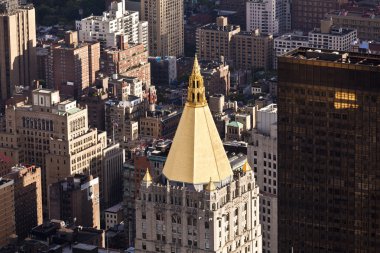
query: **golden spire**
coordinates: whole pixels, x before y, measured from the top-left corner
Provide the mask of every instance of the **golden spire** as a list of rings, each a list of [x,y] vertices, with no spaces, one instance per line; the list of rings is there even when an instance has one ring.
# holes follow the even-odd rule
[[[147,167],[145,175],[143,179],[143,182],[152,182],[152,178],[150,174],[149,170]]]
[[[189,78],[188,94],[187,99],[187,105],[195,107],[205,106],[207,103],[205,93],[204,81],[200,71],[200,67],[198,62],[197,55],[195,55],[194,63],[192,72],[190,77]]]

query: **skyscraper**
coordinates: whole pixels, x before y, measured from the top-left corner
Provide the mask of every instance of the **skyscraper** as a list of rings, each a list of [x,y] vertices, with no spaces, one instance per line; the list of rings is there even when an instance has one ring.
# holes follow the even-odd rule
[[[13,95],[17,88],[17,86],[30,86],[37,76],[36,40],[35,11],[33,5],[26,5],[18,6],[12,1],[0,1],[0,85],[0,101],[4,102]]]
[[[291,21],[293,30],[301,30],[304,32],[308,32],[319,26],[320,21],[325,18],[326,14],[330,12],[335,10],[340,9],[341,5],[348,2],[347,0],[311,0],[307,1],[303,0],[293,0],[291,4]]]
[[[380,180],[379,176],[380,170],[379,154],[380,146],[380,82],[380,56],[372,55],[302,48],[279,57],[278,66],[279,75],[278,82],[278,167],[282,169],[278,170],[278,220],[279,252],[321,252],[377,252],[380,247],[380,236],[379,232],[380,222]]]
[[[246,161],[242,169],[232,170],[206,100],[205,89],[197,60],[196,58],[189,82],[187,101],[163,170],[163,180],[153,181],[148,169],[143,179],[139,195],[136,201],[136,241],[135,248],[137,253],[148,252],[261,252],[261,227],[259,221],[259,205],[258,188],[255,183],[253,172]]]
[[[141,19],[148,22],[149,26],[148,30],[149,54],[153,56],[174,56],[178,57],[184,55],[184,22],[183,24],[184,16],[184,5],[183,0],[141,0]]]

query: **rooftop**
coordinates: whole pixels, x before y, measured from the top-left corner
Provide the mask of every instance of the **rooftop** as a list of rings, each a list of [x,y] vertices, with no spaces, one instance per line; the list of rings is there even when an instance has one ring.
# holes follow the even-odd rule
[[[365,66],[380,67],[380,55],[376,55],[346,52],[342,51],[338,51],[322,49],[316,49],[301,47],[286,54],[281,57],[288,58],[292,58],[306,60],[322,61],[327,62],[332,62],[346,64]]]
[[[215,23],[212,23],[205,25],[200,28],[202,30],[210,30],[219,31],[230,32],[235,31],[241,28],[239,27],[241,26],[235,25],[219,26]]]
[[[380,19],[380,13],[377,11],[370,11],[364,12],[354,11],[339,10],[328,13],[331,16],[345,17],[349,18],[352,17],[364,19]]]
[[[116,213],[123,209],[122,203],[119,203],[105,210],[105,212],[112,213]]]

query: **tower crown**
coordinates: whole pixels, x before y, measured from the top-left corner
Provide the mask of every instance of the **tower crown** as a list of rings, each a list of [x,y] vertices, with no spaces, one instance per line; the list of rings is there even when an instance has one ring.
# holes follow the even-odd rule
[[[194,107],[205,106],[207,103],[205,93],[204,81],[200,71],[200,68],[197,57],[195,54],[195,58],[192,72],[189,78],[188,93],[187,100],[187,104]]]

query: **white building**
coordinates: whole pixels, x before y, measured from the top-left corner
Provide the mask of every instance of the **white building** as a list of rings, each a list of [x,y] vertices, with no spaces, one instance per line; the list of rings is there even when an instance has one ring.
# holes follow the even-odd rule
[[[267,34],[278,35],[279,31],[279,19],[277,15],[280,13],[276,11],[277,1],[279,0],[251,0],[246,3],[246,25],[247,31],[253,31],[258,28],[261,34]]]
[[[105,11],[102,16],[95,16],[93,15],[76,22],[76,28],[78,31],[80,41],[100,41],[103,47],[115,47],[117,44],[117,35],[126,35],[129,43],[143,43],[146,48],[148,48],[148,26],[147,22],[139,22],[139,13],[135,11],[129,11],[125,10],[125,5],[124,0],[120,2],[112,2],[109,11]]]
[[[330,20],[321,20],[321,27],[315,29],[309,33],[308,37],[309,43],[309,47],[321,49],[326,49],[344,51],[348,51],[352,43],[357,40],[357,29],[337,27],[333,26],[333,22],[331,18]]]
[[[282,55],[286,53],[299,47],[310,47],[320,49],[326,49],[342,51],[349,51],[352,43],[357,40],[357,32],[355,29],[338,27],[333,26],[331,20],[322,20],[321,23],[321,27],[317,28],[312,31],[306,36],[299,32],[285,34],[274,39],[274,49],[275,53],[274,62],[274,68],[277,68],[277,57]]]
[[[248,147],[248,161],[254,171],[257,183],[258,183],[261,195],[260,200],[260,222],[262,226],[263,253],[277,253],[277,229],[278,225],[277,220],[277,188],[278,184],[277,179],[277,104],[272,104],[257,111],[256,116],[256,127],[252,133],[252,142]]]

